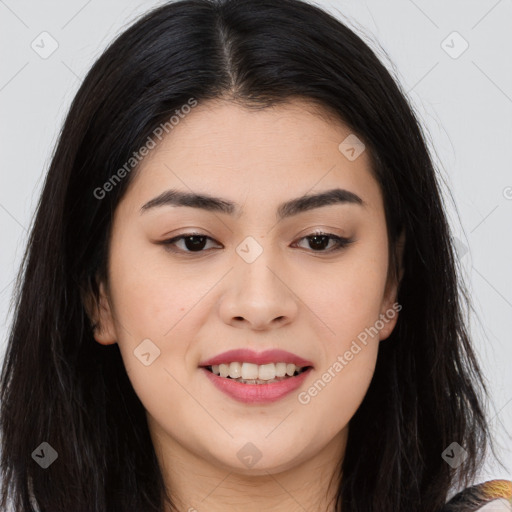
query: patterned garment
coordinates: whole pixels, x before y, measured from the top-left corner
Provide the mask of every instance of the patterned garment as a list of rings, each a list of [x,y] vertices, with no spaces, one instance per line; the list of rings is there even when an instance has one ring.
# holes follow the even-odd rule
[[[485,506],[485,511],[508,512],[512,512],[512,481],[502,480],[492,480],[468,488],[455,495],[442,509],[440,512],[474,512],[482,510]],[[495,506],[489,504],[493,502]]]
[[[512,482],[504,480],[493,480],[481,484],[470,487],[454,496],[439,512],[477,512],[491,503],[495,503],[497,507],[486,508],[484,512],[512,512]],[[38,512],[41,512],[33,496],[32,491],[30,491],[31,499],[31,503],[34,509]]]

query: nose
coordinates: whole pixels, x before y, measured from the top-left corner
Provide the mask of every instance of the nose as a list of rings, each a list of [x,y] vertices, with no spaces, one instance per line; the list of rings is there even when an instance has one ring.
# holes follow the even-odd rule
[[[265,250],[253,263],[247,263],[241,259],[235,263],[235,267],[228,275],[225,284],[225,291],[222,296],[220,307],[220,314],[223,321],[227,324],[241,328],[247,328],[258,331],[272,329],[286,325],[294,320],[298,311],[298,297],[293,289],[293,281],[291,276],[283,265],[279,265],[276,258],[270,258],[270,250]]]

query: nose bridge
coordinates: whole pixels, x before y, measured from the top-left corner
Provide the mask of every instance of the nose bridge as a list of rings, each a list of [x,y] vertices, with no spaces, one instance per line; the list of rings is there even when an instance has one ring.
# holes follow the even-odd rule
[[[238,253],[230,279],[228,292],[224,297],[224,302],[221,308],[223,312],[228,317],[223,320],[244,319],[254,326],[258,325],[261,327],[277,318],[294,316],[296,309],[296,302],[293,294],[286,282],[286,270],[282,264],[278,252],[267,244],[257,242],[253,237],[248,237],[235,249]]]
[[[260,295],[267,300],[267,295],[271,297],[275,297],[280,294],[280,290],[284,285],[279,277],[279,272],[283,270],[279,264],[279,258],[275,249],[270,246],[270,240],[268,237],[265,242],[258,242],[254,237],[248,237],[236,248],[239,258],[235,266],[235,273],[242,293],[246,293]]]

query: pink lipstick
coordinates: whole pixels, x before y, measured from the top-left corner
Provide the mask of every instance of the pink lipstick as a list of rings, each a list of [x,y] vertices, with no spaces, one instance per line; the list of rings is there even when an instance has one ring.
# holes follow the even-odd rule
[[[200,369],[215,387],[237,401],[245,403],[271,403],[281,399],[300,387],[313,369],[312,362],[287,351],[279,350],[269,350],[258,353],[248,349],[239,349],[225,352],[200,363]]]

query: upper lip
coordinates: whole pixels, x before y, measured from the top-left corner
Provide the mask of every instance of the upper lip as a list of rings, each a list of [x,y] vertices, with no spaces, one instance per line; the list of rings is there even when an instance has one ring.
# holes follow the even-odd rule
[[[224,352],[202,362],[198,366],[203,367],[223,364],[227,364],[233,362],[246,362],[260,365],[279,362],[292,363],[299,367],[313,366],[312,362],[302,358],[297,355],[284,350],[276,349],[268,350],[261,352],[256,352],[249,349],[235,349]]]

